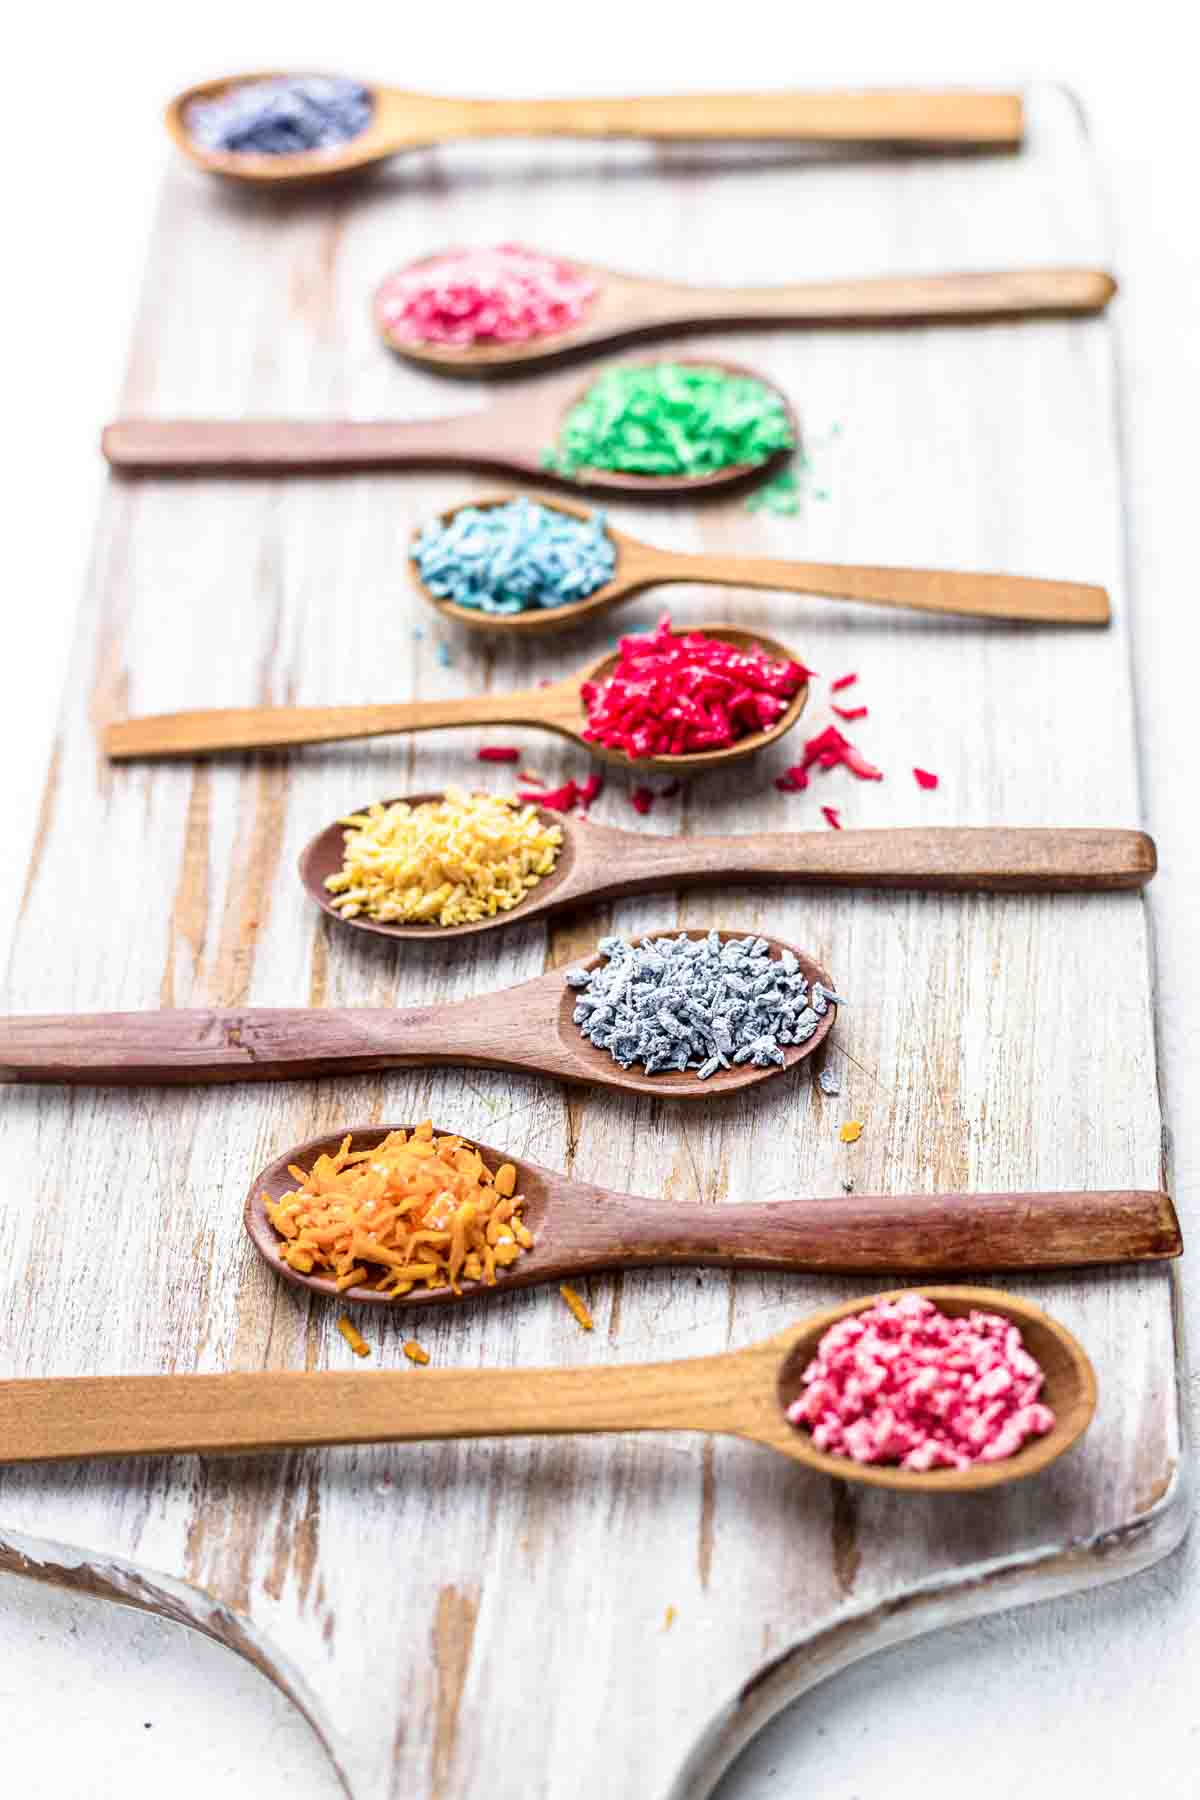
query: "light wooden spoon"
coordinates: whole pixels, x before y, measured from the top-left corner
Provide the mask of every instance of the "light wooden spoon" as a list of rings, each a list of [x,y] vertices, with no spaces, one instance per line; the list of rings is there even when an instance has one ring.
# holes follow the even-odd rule
[[[747,485],[784,462],[792,452],[786,447],[753,464],[733,464],[712,472],[689,475],[645,475],[602,469],[581,469],[568,477],[546,469],[544,457],[556,445],[566,416],[609,365],[599,365],[584,382],[577,372],[510,388],[480,411],[451,417],[395,422],[384,420],[286,420],[122,419],[108,425],[102,435],[102,451],[113,468],[137,472],[259,474],[309,474],[381,469],[489,469],[606,493],[626,493],[641,499],[674,496]],[[753,370],[720,357],[670,360],[750,378],[772,393],[786,412],[793,448],[800,442],[798,422],[788,399],[772,381]]]
[[[650,587],[682,583],[764,589],[803,594],[813,598],[850,600],[909,610],[998,620],[1096,626],[1110,622],[1108,591],[1096,585],[998,574],[812,563],[720,553],[686,553],[656,548],[605,524],[606,532],[616,551],[614,577],[582,600],[547,608],[535,606],[518,613],[488,613],[435,596],[422,579],[410,555],[411,576],[421,595],[439,613],[470,629],[494,635],[545,634],[579,625],[622,605]],[[492,509],[509,503],[515,496],[506,494],[463,503],[438,515],[445,524],[465,508]],[[536,503],[583,520],[591,518],[591,509],[542,495]]]
[[[584,1037],[572,1019],[577,997],[559,969],[503,991],[445,1004],[412,1007],[300,1009],[227,1008],[0,1017],[0,1081],[84,1085],[164,1085],[301,1078],[428,1066],[464,1066],[516,1071],[669,1099],[711,1100],[787,1072],[818,1049],[832,1028],[837,1008],[832,1002],[805,1044],[783,1046],[784,1064],[755,1069],[750,1063],[719,1070],[701,1082],[694,1071],[646,1075],[640,1065],[625,1069]],[[767,937],[773,958],[791,948],[807,981],[834,992],[830,977],[804,951]],[[707,937],[704,930],[651,932],[650,937]],[[580,965],[591,970],[605,960],[598,954]],[[748,934],[721,930],[721,941]]]
[[[449,1286],[416,1290],[396,1301],[366,1285],[338,1291],[332,1277],[302,1274],[279,1260],[280,1239],[266,1213],[264,1196],[277,1201],[297,1186],[289,1167],[310,1168],[321,1154],[334,1154],[348,1133],[356,1150],[370,1150],[396,1126],[374,1124],[340,1130],[290,1148],[254,1178],[245,1202],[244,1225],[256,1249],[282,1279],[325,1297],[387,1307],[455,1304],[462,1298],[490,1299],[516,1287],[574,1279],[608,1270],[660,1266],[749,1267],[808,1274],[991,1273],[1020,1269],[1040,1270],[1175,1258],[1182,1253],[1181,1231],[1169,1195],[1137,1190],[1032,1194],[840,1195],[834,1199],[798,1199],[720,1206],[686,1205],[624,1194],[576,1181],[527,1161],[517,1163],[517,1191],[525,1201],[521,1216],[536,1242],[491,1285],[463,1280],[460,1297]],[[513,1159],[506,1150],[476,1145],[491,1170]]]
[[[165,123],[177,147],[203,170],[238,180],[276,185],[320,179],[360,169],[403,151],[456,140],[510,136],[524,137],[643,138],[654,140],[767,140],[994,149],[1015,149],[1023,137],[1023,105],[1018,93],[904,90],[567,98],[559,99],[483,99],[425,95],[364,82],[372,98],[372,117],[364,130],[341,147],[286,155],[211,152],[193,139],[187,125],[186,110],[193,101],[212,99],[229,88],[298,72],[276,70],[235,75],[192,86],[169,102]]]
[[[1006,271],[828,280],[758,287],[700,286],[620,273],[599,265],[556,258],[593,283],[596,290],[579,322],[562,332],[515,342],[479,341],[459,345],[413,341],[397,335],[387,319],[386,280],[377,291],[374,310],[377,327],[387,346],[408,360],[442,373],[475,376],[543,366],[552,360],[658,334],[767,324],[810,326],[834,324],[967,322],[1041,316],[1091,314],[1104,310],[1117,288],[1108,272],[1086,268],[1034,268]],[[448,252],[437,252],[406,265],[403,273],[439,260]]]
[[[1157,870],[1156,848],[1151,837],[1138,831],[1086,828],[930,828],[754,833],[728,837],[647,835],[620,830],[539,806],[541,824],[560,827],[564,838],[554,867],[515,908],[472,923],[450,926],[387,922],[361,915],[345,919],[324,883],[343,866],[345,825],[336,819],[310,840],[299,857],[299,876],[310,897],[341,926],[390,938],[417,941],[463,937],[541,919],[570,908],[634,894],[718,884],[765,883],[900,888],[946,892],[1002,892],[1103,891],[1144,886]],[[435,792],[400,797],[413,806],[445,798]]]
[[[580,690],[586,682],[606,680],[616,665],[619,653],[610,651],[575,674],[543,687],[455,699],[338,707],[256,707],[184,712],[130,719],[110,725],[104,739],[109,759],[190,756],[226,751],[266,749],[461,726],[502,725],[544,728],[577,743],[590,755],[611,764],[636,771],[668,771],[679,776],[721,766],[753,754],[782,737],[798,720],[808,697],[808,684],[804,682],[774,725],[718,750],[634,759],[583,738],[587,718]],[[759,648],[770,657],[790,662],[793,652],[769,638],[722,624],[705,627],[705,634],[744,649]]]
[[[1087,1429],[1096,1408],[1095,1370],[1076,1338],[1037,1306],[991,1287],[927,1287],[865,1296],[812,1313],[797,1324],[744,1350],[674,1362],[550,1369],[492,1368],[319,1371],[25,1379],[0,1382],[0,1462],[9,1464],[135,1455],[244,1453],[346,1444],[656,1430],[713,1432],[756,1443],[826,1476],[914,1493],[959,1493],[983,1490],[1032,1476],[1058,1459]],[[866,1465],[815,1450],[809,1433],[788,1423],[784,1412],[801,1390],[802,1376],[824,1331],[838,1320],[906,1292],[920,1292],[951,1316],[984,1307],[1013,1321],[1046,1375],[1042,1397],[1057,1417],[1054,1428],[1004,1461],[919,1473],[888,1465]]]

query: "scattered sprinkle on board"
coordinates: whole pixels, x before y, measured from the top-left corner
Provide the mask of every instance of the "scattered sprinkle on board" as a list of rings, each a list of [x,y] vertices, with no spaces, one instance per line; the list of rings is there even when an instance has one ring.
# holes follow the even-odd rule
[[[857,1119],[844,1122],[839,1129],[839,1137],[842,1143],[850,1144],[858,1141],[862,1134],[863,1128],[863,1123]]]
[[[589,1308],[574,1288],[567,1284],[561,1284],[559,1291],[565,1303],[583,1330],[591,1332],[594,1328],[594,1321]]]
[[[430,1360],[429,1354],[416,1340],[406,1340],[402,1346],[403,1352],[410,1362],[419,1366],[427,1365]]]
[[[668,1604],[665,1610],[663,1629],[665,1631],[670,1629],[678,1616],[676,1606]]]
[[[355,1355],[364,1358],[371,1354],[370,1347],[347,1316],[342,1316],[337,1323],[337,1328]]]

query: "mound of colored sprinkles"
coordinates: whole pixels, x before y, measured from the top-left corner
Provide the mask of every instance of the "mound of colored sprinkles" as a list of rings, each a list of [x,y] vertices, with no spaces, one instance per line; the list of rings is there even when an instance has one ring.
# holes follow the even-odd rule
[[[893,1301],[881,1301],[831,1326],[820,1339],[815,1357],[803,1373],[804,1393],[786,1409],[790,1422],[809,1429],[816,1449],[860,1462],[898,1464],[907,1470],[959,1469],[1012,1457],[1029,1439],[1051,1431],[1056,1415],[1038,1399],[1045,1373],[1024,1345],[1019,1327],[998,1314],[975,1310],[964,1316],[949,1317],[923,1296],[908,1293]]]
[[[394,1300],[417,1288],[450,1287],[458,1294],[461,1279],[495,1285],[498,1272],[513,1264],[535,1241],[521,1219],[523,1197],[516,1193],[516,1168],[508,1162],[491,1172],[478,1152],[458,1136],[435,1137],[428,1121],[411,1131],[393,1131],[372,1148],[354,1151],[349,1134],[336,1153],[319,1155],[311,1170],[288,1168],[298,1187],[276,1201],[263,1195],[267,1217],[280,1237],[279,1261],[299,1273],[333,1276],[338,1291],[367,1284]]]
[[[404,801],[373,805],[340,821],[345,826],[343,867],[324,882],[338,912],[345,920],[363,916],[382,922],[447,926],[472,923],[515,907],[555,865],[563,840],[561,827],[543,824],[536,807],[481,793],[469,794],[452,786],[442,799],[413,805]]]
[[[581,322],[598,288],[595,280],[575,266],[511,243],[489,248],[459,249],[397,271],[384,282],[377,297],[377,314],[386,334],[396,342],[457,346],[521,342],[562,333]]]
[[[194,99],[186,109],[186,126],[193,139],[208,150],[228,153],[286,155],[338,148],[362,132],[370,120],[372,104],[368,90],[355,80],[317,75],[273,78],[240,84],[205,99]]]
[[[745,650],[696,632],[676,636],[666,615],[651,635],[620,638],[616,668],[603,682],[584,682],[581,691],[588,717],[584,738],[633,757],[679,755],[725,748],[747,735],[762,732],[777,722],[811,672],[798,662],[774,660],[758,649]]]
[[[618,937],[603,938],[597,948],[606,960],[595,970],[569,968],[564,979],[580,993],[572,1017],[588,1041],[606,1050],[622,1068],[642,1064],[646,1074],[695,1069],[701,1081],[732,1065],[783,1066],[784,1046],[801,1045],[811,1037],[836,996],[817,983],[810,987],[791,951],[773,959],[766,940],[752,936],[723,942],[714,930],[703,938],[645,938],[633,945]]]
[[[431,595],[470,609],[501,615],[566,605],[584,599],[612,579],[616,562],[615,548],[605,529],[605,514],[599,510],[586,520],[522,497],[498,506],[460,508],[445,522],[438,518],[425,525],[410,552],[421,579]]]
[[[545,465],[569,477],[584,469],[616,471],[651,476],[699,476],[738,466],[760,464],[779,451],[793,447],[794,435],[782,398],[758,379],[709,366],[665,362],[612,368],[598,378],[565,417],[555,449],[545,454]]]

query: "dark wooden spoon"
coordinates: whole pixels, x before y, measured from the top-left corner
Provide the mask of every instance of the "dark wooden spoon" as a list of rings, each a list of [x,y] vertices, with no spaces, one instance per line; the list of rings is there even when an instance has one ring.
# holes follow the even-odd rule
[[[1097,1388],[1091,1361],[1072,1334],[1032,1303],[995,1288],[933,1287],[871,1294],[811,1314],[783,1332],[739,1351],[664,1363],[544,1369],[512,1368],[296,1371],[29,1379],[0,1382],[0,1464],[139,1455],[245,1453],[326,1445],[626,1431],[677,1430],[724,1434],[761,1445],[818,1473],[852,1482],[922,1494],[979,1491],[1030,1477],[1059,1459],[1085,1431],[1095,1412]],[[822,1334],[840,1319],[906,1292],[919,1292],[950,1316],[985,1308],[1015,1322],[1046,1377],[1042,1397],[1055,1414],[1055,1427],[1005,1460],[921,1473],[886,1464],[866,1465],[815,1450],[810,1434],[785,1418]]]
[[[619,652],[609,651],[572,675],[543,687],[466,698],[338,707],[263,707],[220,709],[147,716],[110,724],[105,735],[106,754],[112,759],[190,756],[227,751],[264,749],[452,727],[498,724],[544,728],[573,741],[591,756],[631,771],[660,771],[682,776],[725,765],[754,754],[780,738],[797,723],[808,697],[808,682],[802,684],[774,725],[717,750],[631,759],[626,754],[586,740],[583,734],[587,721],[581,690],[588,681],[604,682],[616,666]],[[759,649],[775,660],[792,661],[793,651],[762,634],[721,624],[705,627],[705,633],[742,649]]]
[[[491,469],[587,489],[647,498],[676,496],[743,485],[785,462],[792,448],[784,448],[755,463],[733,464],[711,472],[691,475],[643,475],[603,469],[581,469],[569,477],[547,469],[544,458],[557,442],[564,419],[603,370],[601,366],[584,383],[576,373],[508,388],[482,410],[459,416],[412,421],[360,420],[286,420],[122,419],[108,425],[102,435],[102,451],[113,468],[138,472],[298,473],[307,474],[374,469]],[[775,395],[787,415],[793,449],[799,442],[799,426],[788,398],[764,375],[718,357],[685,359],[673,356],[670,360],[751,378]]]
[[[846,600],[938,614],[1035,623],[1098,626],[1110,622],[1109,596],[1103,587],[1075,582],[953,570],[804,563],[781,559],[663,550],[605,525],[617,556],[613,577],[585,598],[554,607],[534,606],[516,613],[491,613],[461,605],[432,594],[410,557],[410,571],[420,594],[439,614],[475,631],[499,636],[539,635],[566,629],[605,614],[654,586],[685,583],[796,593],[812,598]],[[440,515],[444,524],[465,508],[491,508],[507,504],[515,496],[503,495],[457,505]],[[589,508],[543,497],[538,503],[583,520],[592,517]]]
[[[516,907],[473,923],[450,926],[387,922],[366,917],[344,918],[324,882],[342,868],[345,827],[339,819],[326,826],[303,848],[298,867],[304,888],[321,909],[342,926],[387,937],[416,941],[463,937],[543,918],[572,907],[635,894],[713,884],[766,883],[904,888],[932,891],[1098,891],[1145,886],[1157,868],[1154,840],[1138,831],[1085,828],[922,828],[804,832],[760,832],[731,837],[653,836],[620,830],[542,808],[537,808],[542,825],[560,827],[564,838],[555,866]],[[444,799],[442,792],[401,796],[412,805]]]
[[[244,1225],[257,1250],[283,1280],[325,1297],[385,1307],[457,1304],[458,1299],[499,1297],[512,1288],[579,1278],[602,1271],[657,1266],[748,1267],[807,1274],[970,1273],[1053,1269],[1169,1259],[1183,1252],[1179,1224],[1169,1195],[1155,1191],[843,1196],[714,1206],[686,1205],[624,1194],[567,1178],[531,1162],[517,1161],[517,1192],[524,1197],[523,1220],[535,1239],[534,1246],[499,1274],[495,1286],[463,1280],[461,1297],[447,1287],[416,1289],[396,1301],[366,1285],[338,1292],[332,1277],[302,1274],[279,1260],[280,1238],[268,1218],[263,1197],[277,1201],[297,1186],[289,1167],[310,1168],[321,1154],[334,1154],[348,1133],[356,1150],[370,1150],[396,1126],[373,1124],[333,1132],[288,1149],[254,1178],[245,1201]],[[508,1151],[476,1144],[489,1169],[514,1160]]]
[[[639,1065],[626,1069],[584,1037],[572,1019],[577,996],[558,969],[503,991],[450,1003],[404,1008],[197,1009],[62,1015],[10,1015],[0,1019],[0,1081],[84,1085],[184,1084],[297,1078],[427,1066],[464,1066],[520,1071],[668,1099],[710,1100],[787,1072],[818,1049],[832,1028],[837,1008],[832,1002],[811,1037],[802,1045],[783,1046],[784,1064],[755,1069],[750,1063],[721,1070],[701,1082],[693,1071],[646,1075]],[[806,980],[833,992],[833,981],[805,951],[767,937],[773,958],[791,949]],[[704,929],[645,934],[651,937],[706,937]],[[598,954],[580,965],[592,970],[605,960]],[[721,930],[722,942],[748,934]]]

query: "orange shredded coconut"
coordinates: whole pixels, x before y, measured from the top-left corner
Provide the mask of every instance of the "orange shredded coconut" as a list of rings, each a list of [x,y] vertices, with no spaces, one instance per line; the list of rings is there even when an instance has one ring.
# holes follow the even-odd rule
[[[336,1153],[319,1155],[311,1170],[289,1167],[298,1187],[277,1199],[262,1195],[268,1219],[281,1238],[277,1250],[281,1262],[300,1273],[333,1276],[338,1292],[367,1283],[390,1299],[401,1298],[419,1284],[426,1288],[450,1286],[457,1295],[462,1280],[490,1285],[535,1242],[520,1216],[524,1198],[517,1192],[517,1170],[510,1162],[490,1172],[478,1151],[459,1136],[435,1137],[429,1121],[410,1131],[392,1131],[371,1149],[353,1150],[351,1136],[345,1137]]]
[[[851,1120],[842,1124],[839,1130],[839,1137],[842,1142],[848,1144],[856,1142],[861,1136],[863,1129],[863,1123],[858,1120]]]
[[[337,1327],[356,1356],[366,1357],[371,1354],[370,1347],[355,1327],[348,1317],[344,1316],[338,1320]]]
[[[416,1340],[406,1340],[402,1346],[403,1352],[408,1359],[415,1364],[422,1365],[427,1365],[430,1360],[429,1354]]]
[[[564,1301],[584,1331],[591,1331],[594,1327],[594,1321],[591,1312],[579,1294],[570,1285],[562,1284],[559,1290]]]

